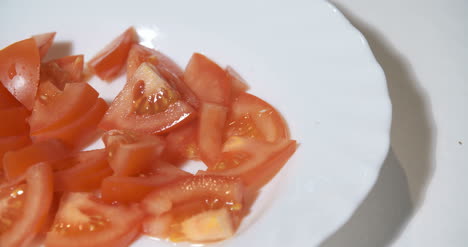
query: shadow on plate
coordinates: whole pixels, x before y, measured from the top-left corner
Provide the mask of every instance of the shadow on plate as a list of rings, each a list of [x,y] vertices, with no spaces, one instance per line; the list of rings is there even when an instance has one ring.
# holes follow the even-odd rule
[[[367,247],[386,246],[390,245],[406,226],[414,212],[422,203],[426,189],[434,168],[433,160],[436,129],[434,125],[430,104],[424,91],[415,77],[410,65],[403,56],[375,30],[367,24],[359,19],[342,6],[331,1],[366,38],[377,60],[385,72],[390,96],[393,106],[391,133],[391,149],[384,163],[377,181],[371,191],[352,216],[344,225],[322,243],[320,247],[333,247],[352,246]]]
[[[43,61],[47,61],[71,55],[72,50],[73,46],[72,42],[68,41],[57,41],[59,42],[54,42],[48,51],[47,55]]]

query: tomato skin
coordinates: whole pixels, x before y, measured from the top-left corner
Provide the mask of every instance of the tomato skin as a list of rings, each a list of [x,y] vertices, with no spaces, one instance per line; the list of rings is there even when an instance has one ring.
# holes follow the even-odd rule
[[[45,57],[50,47],[52,46],[54,38],[55,38],[56,32],[51,32],[49,33],[45,33],[32,36],[32,37],[35,41],[41,58],[42,59]]]
[[[89,111],[79,118],[65,126],[54,129],[49,130],[38,134],[32,133],[34,142],[38,142],[56,138],[64,143],[66,147],[72,150],[79,150],[85,147],[95,140],[99,136],[100,132],[97,128],[98,123],[100,122],[104,114],[108,108],[107,104],[102,98],[98,98],[95,104],[89,110]]]
[[[0,109],[4,109],[14,107],[23,107],[23,106],[0,82]]]
[[[226,120],[228,108],[220,105],[208,103],[203,103],[200,110],[199,124],[198,137],[198,144],[200,152],[201,159],[209,166],[213,166],[219,158],[221,153],[223,137],[223,132]]]
[[[60,141],[53,139],[46,141],[32,144],[23,148],[13,151],[6,152],[3,158],[3,166],[7,179],[11,180],[19,177],[25,173],[27,169],[37,163],[42,162],[52,161],[56,160],[61,159],[69,152]]]
[[[65,193],[62,198],[59,209],[55,218],[54,226],[47,234],[45,242],[45,247],[100,247],[104,246],[115,247],[127,247],[137,237],[141,229],[140,224],[143,218],[143,214],[139,207],[135,205],[130,206],[120,205],[109,205],[102,202],[87,193]],[[92,220],[91,217],[99,217],[105,219],[104,224],[101,228],[95,231],[89,230],[88,226]],[[77,224],[85,224],[82,231],[78,230]],[[80,212],[79,217],[76,217],[76,212]],[[70,228],[66,228],[67,225],[73,226]],[[87,221],[82,223],[78,220]]]
[[[25,135],[23,136],[18,136],[6,137],[0,138],[0,167],[3,172],[3,158],[4,154],[10,151],[14,151],[18,149],[22,148],[31,144],[31,140],[29,136]]]
[[[153,65],[165,80],[181,94],[183,100],[189,104],[196,109],[198,109],[200,104],[198,98],[186,84],[183,78],[184,73],[180,67],[169,58],[162,53],[158,51],[148,48],[138,44],[134,44],[129,52],[129,56],[127,62],[127,80],[130,80],[136,70],[143,62],[147,62]]]
[[[0,125],[0,137],[14,136],[27,135],[29,131],[29,126],[27,123],[26,119],[29,115],[29,112],[25,108],[20,106],[20,107],[9,108],[0,110],[0,119],[3,121]]]
[[[129,28],[122,34],[115,39],[88,62],[88,65],[95,74],[101,79],[107,81],[111,81],[117,77],[123,69],[128,56],[129,51],[132,45],[137,42],[137,36],[134,28]]]
[[[17,42],[7,47],[0,51],[0,80],[8,91],[30,111],[33,107],[33,106],[37,90],[39,78],[40,60],[39,52],[35,40],[32,38]]]
[[[26,190],[26,197],[24,203],[24,212],[20,218],[16,220],[13,226],[6,232],[0,235],[0,246],[9,247],[29,246],[33,239],[45,222],[48,213],[52,202],[53,196],[52,169],[48,164],[40,163],[29,168],[26,173],[26,181],[27,185]]]
[[[63,161],[66,162],[76,163],[70,168],[58,171],[54,173],[54,179],[55,191],[78,192],[86,192],[95,190],[99,188],[102,180],[107,177],[113,174],[107,162],[107,155],[104,149],[100,149],[101,150],[83,151],[75,154]]]
[[[34,136],[47,131],[68,125],[75,120],[81,118],[85,113],[89,111],[96,102],[98,97],[98,92],[87,83],[67,83],[63,92],[58,94],[45,105],[40,97],[36,103],[30,118],[29,123],[31,127],[31,134]],[[42,97],[43,95],[38,96]]]
[[[194,53],[191,58],[184,72],[184,79],[188,86],[201,101],[219,104],[222,105],[229,105],[231,89],[231,84],[224,70],[215,63],[203,55],[198,53]]]

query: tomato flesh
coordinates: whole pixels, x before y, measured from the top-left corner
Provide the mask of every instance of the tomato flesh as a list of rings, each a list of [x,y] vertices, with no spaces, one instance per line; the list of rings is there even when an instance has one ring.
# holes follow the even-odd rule
[[[121,205],[117,206],[107,205],[95,198],[91,194],[83,193],[68,193],[63,196],[51,230],[47,234],[45,244],[48,247],[100,247],[104,246],[121,247],[127,246],[138,236],[140,229],[140,225],[143,215],[137,206],[127,206]]]
[[[163,138],[155,136],[137,135],[139,134],[124,131],[112,130],[104,134],[103,139],[107,151],[109,163],[113,170],[115,176],[131,176],[136,175],[142,172],[150,166],[150,163],[157,159],[164,149],[165,145]]]
[[[228,66],[227,66],[225,70],[228,78],[231,84],[231,98],[234,99],[240,94],[243,92],[246,92],[249,88],[248,84],[245,81],[232,67]]]
[[[0,82],[0,109],[3,109],[13,107],[18,107],[23,106]]]
[[[137,37],[134,28],[129,28],[122,34],[115,39],[94,57],[88,62],[88,65],[99,78],[106,81],[110,81],[116,78],[121,72],[124,67],[126,61],[128,56],[129,51],[132,45],[137,42]]]
[[[127,64],[127,80],[130,80],[137,69],[141,64],[145,62],[149,63],[154,66],[160,75],[174,88],[181,94],[182,99],[195,108],[199,108],[199,102],[197,98],[190,88],[188,87],[183,78],[183,72],[181,68],[169,58],[160,52],[152,49],[150,49],[138,44],[134,44],[130,50],[128,59]]]
[[[110,130],[114,129],[129,130],[145,134],[159,134],[164,133],[193,119],[195,112],[192,107],[180,98],[178,94],[155,70],[153,66],[147,63],[142,63],[135,72],[133,78],[126,84],[124,88],[114,100],[99,126],[105,130]]]
[[[69,152],[60,141],[52,139],[47,141],[35,143],[20,149],[13,151],[6,152],[3,158],[3,166],[5,173],[6,177],[10,180],[17,178],[24,174],[28,168],[40,162],[54,161],[55,160],[62,159]]]
[[[198,139],[198,144],[201,158],[207,166],[213,166],[219,158],[221,153],[223,137],[223,132],[227,114],[227,108],[223,106],[215,104],[209,103],[203,103],[200,110],[199,124]]]
[[[29,132],[29,126],[26,119],[29,115],[29,113],[25,108],[20,106],[21,107],[16,107],[4,109],[0,109],[0,119],[3,121],[0,125],[0,137],[14,136],[27,135]]]
[[[188,86],[195,94],[198,98],[202,101],[224,105],[228,105],[230,101],[231,88],[231,84],[224,70],[215,63],[203,55],[194,52],[184,72],[184,79]]]
[[[52,82],[58,89],[63,90],[66,83],[75,82],[81,82],[82,78],[82,74],[84,66],[84,60],[83,55],[78,55],[74,56],[68,56],[64,57],[41,64],[40,75],[40,84],[46,81]]]
[[[195,122],[187,125],[170,132],[166,137],[166,148],[163,153],[162,158],[163,159],[170,162],[174,164],[180,164],[186,160],[199,160],[199,150],[197,140],[198,126]]]
[[[0,51],[0,81],[7,90],[30,111],[33,107],[38,86],[39,78],[40,60],[40,56],[35,40],[32,38],[17,42],[7,47]]]
[[[101,150],[84,151],[73,155],[59,162],[55,162],[55,166],[60,168],[67,167],[54,173],[54,179],[55,191],[78,192],[86,192],[95,190],[99,188],[103,179],[113,174],[107,162],[107,155],[104,149],[100,149]]]
[[[35,41],[38,49],[39,50],[39,54],[42,60],[45,57],[50,47],[52,46],[54,38],[55,38],[56,32],[50,32],[52,33],[47,33],[35,35],[32,37]]]
[[[6,187],[0,188],[0,246],[28,246],[44,224],[52,202],[53,195],[52,170],[48,164],[40,163],[29,168],[26,174],[26,183],[21,184],[10,187]]]

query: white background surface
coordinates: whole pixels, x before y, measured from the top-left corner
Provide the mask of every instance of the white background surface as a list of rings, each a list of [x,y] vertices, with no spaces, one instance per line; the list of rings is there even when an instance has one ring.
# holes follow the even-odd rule
[[[391,1],[359,0],[331,0],[366,37],[377,59],[385,71],[393,107],[393,115],[391,140],[392,148],[383,167],[377,183],[353,216],[344,226],[322,243],[321,247],[345,247],[415,246],[436,247],[443,246],[454,247],[468,246],[468,51],[468,0],[395,0]]]

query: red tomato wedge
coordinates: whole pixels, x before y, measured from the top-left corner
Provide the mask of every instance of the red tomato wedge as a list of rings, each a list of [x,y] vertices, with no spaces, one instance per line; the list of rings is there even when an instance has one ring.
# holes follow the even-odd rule
[[[154,160],[156,160],[161,154],[165,146],[165,140],[161,137],[144,135],[140,135],[126,131],[112,130],[105,133],[103,139],[108,155],[108,160],[110,165],[116,176],[131,176],[139,174],[148,168]]]
[[[57,87],[52,81],[48,80],[49,81],[42,81],[39,86],[37,93],[37,97],[35,103],[36,112],[37,112],[45,108],[45,106],[50,104],[50,103],[54,101],[55,97],[62,94],[62,90],[58,89]],[[42,120],[42,121],[45,126],[45,120]],[[36,113],[36,118],[39,118],[37,117],[38,113]],[[33,121],[37,121],[39,120],[35,120]],[[31,121],[30,119],[29,122]]]
[[[73,155],[59,162],[55,162],[55,166],[67,167],[68,165],[69,168],[58,171],[54,173],[54,179],[55,191],[80,192],[84,192],[93,191],[99,188],[103,179],[113,174],[112,171],[107,162],[107,152],[103,149],[98,150],[83,151]],[[56,164],[58,163],[66,163],[64,164]]]
[[[42,162],[52,161],[64,158],[67,155],[68,151],[65,147],[61,142],[57,140],[52,139],[47,141],[35,143],[20,149],[13,151],[8,152],[4,154],[3,161],[3,166],[5,173],[6,177],[10,180],[17,178],[25,173],[27,169],[37,163]]]
[[[224,105],[228,105],[230,101],[231,87],[231,83],[224,70],[215,63],[203,55],[198,53],[194,53],[191,58],[184,72],[184,79],[188,86],[195,94],[198,98],[202,101]]]
[[[124,203],[139,202],[148,194],[153,190],[170,182],[178,180],[185,177],[192,176],[192,174],[183,171],[178,168],[168,164],[160,165],[147,175],[136,177],[125,177],[111,176],[103,180],[101,187],[102,199],[109,203],[117,202]]]
[[[26,183],[19,184],[12,186],[0,186],[0,246],[6,247],[23,246],[29,246],[31,242],[44,224],[52,202],[53,196],[52,170],[48,164],[41,163],[33,166],[26,171]]]
[[[221,153],[223,137],[223,132],[226,120],[227,113],[228,109],[225,107],[220,105],[208,103],[203,103],[200,110],[199,123],[198,140],[198,144],[201,158],[207,166],[213,166],[220,157]]]
[[[0,81],[11,94],[29,110],[33,108],[35,98],[38,86],[40,65],[40,56],[35,40],[32,38],[17,42],[7,47],[0,51]]]
[[[0,109],[3,109],[13,107],[18,107],[23,106],[0,82]]]
[[[129,28],[122,34],[115,39],[102,50],[94,57],[88,62],[88,65],[95,74],[101,79],[106,81],[110,81],[116,78],[121,72],[125,65],[128,55],[130,49],[133,44],[137,42],[137,36],[134,28]]]
[[[66,83],[75,82],[82,82],[82,75],[84,67],[84,59],[83,55],[76,55],[74,56],[67,56],[41,64],[40,77],[40,84],[46,81],[52,82],[58,89],[63,90]]]
[[[131,80],[127,82],[123,89],[114,100],[99,126],[105,130],[119,129],[124,130],[130,130],[141,133],[148,134],[159,134],[164,133],[188,121],[192,120],[196,113],[194,109],[184,101],[180,99],[178,92],[169,85],[156,71],[153,66],[147,63],[142,63],[135,72]]]
[[[243,92],[246,92],[249,88],[248,84],[245,81],[232,67],[228,66],[227,66],[225,70],[228,78],[231,84],[231,99],[235,99],[237,96]]]
[[[247,93],[241,93],[233,102],[231,107],[226,134],[227,137],[234,136],[242,136],[254,138],[270,142],[274,142],[280,139],[285,139],[289,138],[289,131],[281,115],[269,104],[257,97]]]
[[[187,125],[172,131],[166,136],[166,148],[162,155],[162,159],[174,164],[180,164],[186,160],[199,160],[199,150],[197,141],[198,131],[198,125],[195,123],[191,123]]]
[[[160,75],[174,88],[179,92],[183,100],[195,108],[199,108],[199,103],[198,99],[192,91],[186,84],[183,78],[183,72],[181,68],[169,58],[160,52],[143,46],[138,44],[134,44],[130,50],[128,59],[127,64],[127,80],[130,80],[137,69],[143,62],[147,62],[154,66]]]
[[[117,206],[104,204],[97,199],[86,193],[68,193],[63,196],[52,228],[47,234],[45,242],[45,246],[50,247],[101,247],[105,246],[114,247],[127,247],[137,237],[140,231],[140,225],[143,215],[137,206],[127,206],[121,205]]]
[[[9,151],[13,151],[31,144],[31,140],[29,136],[25,135],[23,136],[18,136],[4,137],[0,138],[0,164],[2,164],[3,160],[3,155]]]
[[[42,60],[46,55],[50,47],[52,46],[54,38],[55,38],[56,32],[51,32],[49,33],[35,35],[31,37],[35,40],[38,50],[39,48],[39,53]]]
[[[62,94],[60,93],[54,97],[55,98],[44,105],[40,100],[43,95],[39,95],[39,102],[36,103],[29,121],[31,128],[31,134],[34,136],[41,133],[64,126],[83,116],[96,103],[98,96],[98,92],[86,83],[67,83]]]
[[[29,126],[26,119],[29,115],[29,112],[25,108],[20,106],[21,107],[16,107],[4,109],[0,110],[0,117],[1,121],[0,128],[0,137],[12,136],[27,135],[29,131]]]
[[[48,130],[37,134],[33,133],[33,139],[37,142],[56,138],[64,143],[66,147],[67,147],[73,150],[79,150],[85,147],[97,139],[101,133],[97,127],[108,107],[106,102],[102,98],[98,98],[95,104],[84,114],[79,118],[65,126],[53,129]]]
[[[200,171],[199,174],[208,174],[230,176],[239,176],[248,187],[254,189],[258,189],[272,179],[275,174],[279,171],[295,151],[297,146],[296,141],[284,139],[274,143],[265,142],[245,137],[237,137],[235,136],[228,139],[224,145],[223,150],[223,155],[220,161],[213,167],[209,168],[206,172]]]

